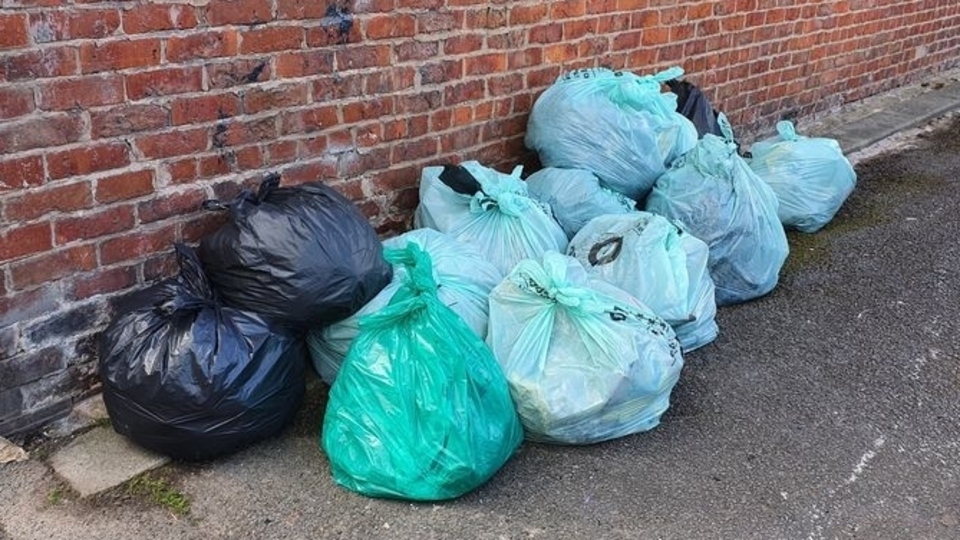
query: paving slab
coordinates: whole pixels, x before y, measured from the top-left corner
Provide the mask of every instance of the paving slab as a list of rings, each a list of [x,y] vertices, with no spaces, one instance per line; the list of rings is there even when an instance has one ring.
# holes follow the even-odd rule
[[[66,417],[52,423],[43,433],[47,436],[53,438],[61,438],[69,436],[77,432],[108,420],[109,416],[101,394],[97,394],[75,404],[70,414]]]
[[[168,463],[170,458],[141,449],[108,427],[100,426],[77,437],[77,439],[51,456],[49,463],[56,473],[65,480],[82,498],[99,493],[121,484],[143,473]]]

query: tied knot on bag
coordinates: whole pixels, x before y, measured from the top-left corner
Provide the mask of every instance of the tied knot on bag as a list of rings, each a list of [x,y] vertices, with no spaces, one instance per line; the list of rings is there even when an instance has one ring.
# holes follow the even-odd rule
[[[531,200],[524,195],[510,192],[504,192],[494,195],[489,195],[481,192],[474,195],[470,203],[470,209],[471,213],[483,213],[495,209],[497,209],[504,214],[516,217],[520,216],[531,206]]]

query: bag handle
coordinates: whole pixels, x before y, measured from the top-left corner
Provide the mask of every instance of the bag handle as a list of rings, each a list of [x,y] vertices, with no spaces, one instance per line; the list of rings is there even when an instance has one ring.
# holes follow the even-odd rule
[[[240,193],[233,201],[227,202],[216,199],[210,199],[204,200],[201,204],[201,209],[207,211],[220,211],[229,210],[240,205],[245,202],[249,202],[259,206],[262,203],[273,193],[278,189],[281,181],[281,175],[278,173],[270,173],[262,179],[256,195],[249,189],[243,189]]]
[[[787,141],[797,141],[799,138],[794,125],[791,121],[787,120],[777,122],[776,127],[777,131],[781,138]]]

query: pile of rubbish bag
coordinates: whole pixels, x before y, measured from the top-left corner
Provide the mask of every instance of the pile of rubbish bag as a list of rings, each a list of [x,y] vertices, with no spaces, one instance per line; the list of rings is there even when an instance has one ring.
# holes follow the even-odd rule
[[[534,102],[525,140],[545,167],[524,178],[521,166],[506,174],[473,161],[423,167],[413,230],[382,241],[354,204],[320,182],[283,187],[275,174],[230,201],[205,200],[203,209],[227,212],[227,223],[192,247],[175,246],[180,273],[126,299],[101,337],[99,363],[106,404],[114,429],[142,446],[182,460],[209,460],[281,433],[301,407],[310,368],[331,388],[318,438],[336,483],[366,496],[440,501],[461,496],[492,478],[526,440],[554,444],[591,444],[655,429],[668,409],[687,355],[719,337],[718,307],[753,300],[774,291],[789,250],[784,227],[810,233],[827,225],[855,187],[855,174],[835,141],[798,135],[790,122],[779,123],[776,137],[753,144],[750,159],[741,157],[730,123],[676,67],[650,76],[594,68],[564,74]]]

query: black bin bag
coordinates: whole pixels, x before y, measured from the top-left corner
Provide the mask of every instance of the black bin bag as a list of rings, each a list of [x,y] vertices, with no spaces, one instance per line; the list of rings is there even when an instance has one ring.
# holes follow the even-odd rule
[[[211,283],[226,305],[259,313],[294,329],[303,330],[339,321],[355,313],[391,281],[392,268],[383,258],[381,244],[373,228],[353,204],[331,188],[316,182],[290,187],[279,187],[280,175],[272,175],[264,179],[257,193],[245,189],[233,202],[205,201],[204,208],[211,210],[230,210],[230,219],[222,228],[201,240],[199,254]]]
[[[671,92],[677,95],[677,112],[690,120],[696,128],[700,138],[709,133],[719,136],[724,136],[717,120],[718,114],[700,88],[685,80],[673,79],[666,82]]]
[[[147,289],[132,297],[100,337],[99,370],[103,385],[103,396],[114,429],[143,447],[182,460],[203,460],[230,453],[261,439],[275,435],[291,420],[302,402],[305,388],[306,350],[302,340],[284,332],[277,332],[266,320],[255,314],[220,306],[214,298],[194,251],[178,244],[179,275]]]

